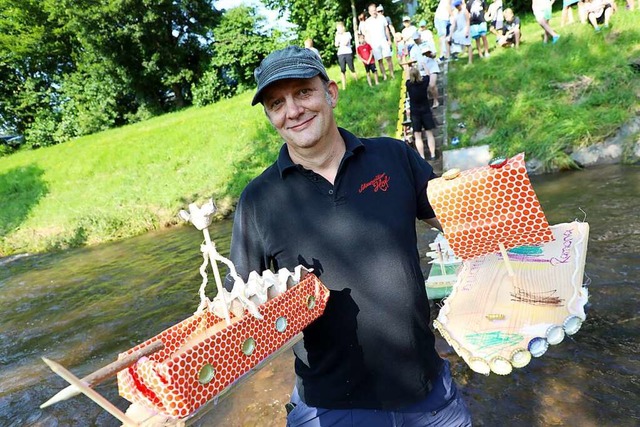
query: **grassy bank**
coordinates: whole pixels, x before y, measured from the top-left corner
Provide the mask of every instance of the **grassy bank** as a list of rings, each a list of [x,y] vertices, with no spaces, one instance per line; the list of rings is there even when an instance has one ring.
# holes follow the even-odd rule
[[[33,151],[24,151],[0,159],[0,256],[20,252],[46,251],[124,238],[149,230],[175,223],[178,210],[193,200],[201,201],[211,196],[229,206],[248,182],[274,160],[282,143],[265,118],[260,107],[249,107],[252,93],[248,93],[202,108],[193,108],[159,117],[140,123],[80,138],[64,144]],[[340,91],[340,101],[336,112],[340,125],[362,136],[394,133],[400,79],[398,75],[395,83],[385,82],[376,88],[368,88],[362,69],[359,65],[360,81],[354,84],[349,81],[347,91]],[[339,71],[334,68],[328,71],[333,78],[339,80]]]
[[[574,148],[600,142],[615,133],[621,125],[640,112],[640,77],[629,65],[630,60],[640,58],[640,11],[629,12],[619,6],[619,12],[612,17],[612,27],[597,34],[591,26],[577,23],[560,29],[560,14],[555,12],[550,24],[562,36],[556,45],[541,43],[542,30],[530,15],[525,18],[522,26],[523,42],[519,49],[494,48],[489,59],[481,59],[476,56],[472,65],[467,65],[466,55],[450,65],[448,94],[449,103],[455,100],[459,107],[458,111],[449,111],[449,137],[460,136],[462,146],[490,144],[494,154],[511,155],[522,151],[541,160],[549,168],[568,168],[574,166],[568,154]],[[490,45],[495,46],[495,36],[489,36]],[[458,127],[460,121],[466,125],[465,130]]]

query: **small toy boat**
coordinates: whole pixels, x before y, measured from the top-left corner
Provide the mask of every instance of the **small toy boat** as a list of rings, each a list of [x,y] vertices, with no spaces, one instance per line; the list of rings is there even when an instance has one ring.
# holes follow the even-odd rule
[[[292,272],[284,268],[276,273],[266,271],[259,275],[255,272],[251,273],[246,283],[237,274],[232,262],[218,254],[207,230],[216,207],[212,201],[200,208],[190,204],[190,212],[182,211],[180,215],[204,232],[205,242],[201,247],[204,260],[200,268],[203,279],[200,289],[201,302],[195,314],[143,343],[123,353],[108,371],[117,375],[119,394],[132,403],[125,415],[90,388],[98,382],[95,375],[79,380],[55,362],[44,359],[53,370],[69,381],[72,385],[41,406],[44,407],[82,392],[86,394],[127,425],[162,426],[172,425],[178,426],[195,417],[202,407],[219,397],[240,380],[253,372],[271,356],[301,339],[303,329],[323,313],[329,297],[329,291],[311,271],[299,266]],[[206,297],[205,290],[208,280],[207,268],[210,263],[213,270],[218,292],[213,301]],[[217,261],[227,265],[234,284],[230,293],[222,286]],[[101,375],[99,380],[105,379],[108,375]]]
[[[439,300],[449,296],[452,291],[454,285],[457,281],[459,271],[462,265],[462,260],[455,256],[443,234],[439,233],[431,244],[429,244],[430,250],[426,255],[431,258],[429,275],[425,283],[428,298],[432,300]]]
[[[449,171],[428,184],[429,199],[445,231],[445,235],[454,253],[463,259],[463,265],[451,294],[445,301],[434,324],[441,334],[474,371],[487,375],[491,372],[505,375],[528,364],[532,357],[542,356],[550,345],[559,344],[566,335],[576,334],[586,317],[584,307],[588,299],[587,288],[582,284],[585,262],[589,228],[587,223],[574,222],[550,227],[527,177],[523,153],[512,158],[494,160],[489,166],[465,171]]]

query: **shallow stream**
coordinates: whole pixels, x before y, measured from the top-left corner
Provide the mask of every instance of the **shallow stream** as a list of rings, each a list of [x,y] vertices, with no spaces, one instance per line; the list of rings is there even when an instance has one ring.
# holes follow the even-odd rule
[[[57,361],[81,377],[114,360],[118,354],[192,314],[198,303],[201,234],[187,226],[152,233],[120,242],[50,254],[22,257],[9,262],[0,259],[0,426],[117,426],[117,421],[83,396],[41,410],[38,406],[67,384],[53,374],[39,358],[43,355]],[[454,375],[463,390],[477,426],[640,426],[640,171],[639,167],[611,166],[543,176],[532,180],[550,224],[584,219],[583,209],[591,228],[586,271],[591,280],[587,320],[578,334],[549,349],[545,355],[508,376],[482,376],[471,371],[440,338],[437,349],[452,361]],[[284,409],[293,381],[293,357],[286,351],[227,397],[198,425],[251,426],[284,426]],[[212,226],[211,235],[221,252],[228,251],[231,223],[227,221]],[[128,403],[117,396],[115,380],[99,385],[96,389],[123,410]],[[419,224],[420,251],[423,256],[434,233]]]

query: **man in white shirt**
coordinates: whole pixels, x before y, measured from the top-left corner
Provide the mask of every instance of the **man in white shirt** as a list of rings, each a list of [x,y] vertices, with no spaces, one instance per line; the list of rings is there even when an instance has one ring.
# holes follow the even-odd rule
[[[365,22],[365,38],[368,44],[371,45],[373,54],[375,59],[378,63],[383,78],[387,81],[387,74],[385,70],[384,59],[386,58],[390,76],[394,79],[394,74],[391,45],[393,40],[389,30],[386,18],[377,12],[376,4],[373,3],[369,5],[368,10],[370,16]]]

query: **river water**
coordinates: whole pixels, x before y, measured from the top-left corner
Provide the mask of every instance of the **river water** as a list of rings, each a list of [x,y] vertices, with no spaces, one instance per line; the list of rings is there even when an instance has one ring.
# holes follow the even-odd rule
[[[43,355],[61,363],[80,377],[114,360],[118,354],[192,314],[198,303],[201,233],[187,226],[152,233],[120,242],[50,254],[23,257],[9,262],[0,261],[0,426],[115,426],[119,423],[83,396],[40,410],[39,405],[65,386],[65,381],[54,375],[39,359]],[[547,354],[505,377],[475,374],[458,358],[440,337],[437,349],[452,361],[452,368],[478,426],[640,426],[640,278],[640,168],[627,166],[610,166],[533,178],[533,185],[551,224],[585,218],[591,226],[586,272],[591,279],[588,318],[579,333],[548,350]],[[286,351],[222,401],[199,425],[250,426],[284,426],[284,409],[293,381],[293,355]],[[210,233],[222,253],[228,251],[231,223],[227,221],[215,224]],[[128,403],[117,396],[115,381],[109,381],[96,389],[123,410]],[[419,225],[420,251],[423,255],[434,233]]]

